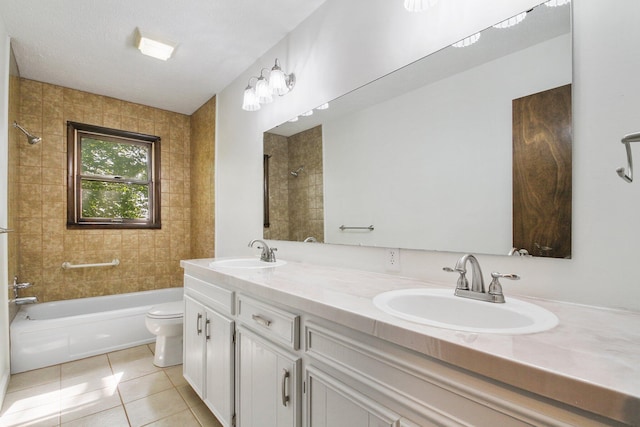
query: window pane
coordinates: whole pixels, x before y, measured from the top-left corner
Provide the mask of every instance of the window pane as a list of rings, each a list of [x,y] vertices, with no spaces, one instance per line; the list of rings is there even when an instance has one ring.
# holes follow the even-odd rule
[[[118,143],[110,141],[104,141],[87,137],[83,137],[81,143],[82,166],[81,175],[116,176],[137,180],[148,180],[149,172],[149,150],[148,146],[126,143]]]
[[[145,185],[96,181],[82,180],[82,207],[81,218],[109,218],[140,219],[149,220],[149,187]]]

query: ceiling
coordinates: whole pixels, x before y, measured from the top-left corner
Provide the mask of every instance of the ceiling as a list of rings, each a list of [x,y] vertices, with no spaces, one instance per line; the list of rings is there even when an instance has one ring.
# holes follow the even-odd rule
[[[326,0],[92,0],[0,0],[0,15],[11,38],[21,77],[58,85],[190,115],[215,94],[222,90],[322,4]],[[135,28],[178,43],[172,58],[165,62],[141,54],[134,46]]]

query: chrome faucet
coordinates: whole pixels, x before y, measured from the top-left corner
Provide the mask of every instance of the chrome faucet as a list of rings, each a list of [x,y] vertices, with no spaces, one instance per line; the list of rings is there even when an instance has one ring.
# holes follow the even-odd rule
[[[512,280],[519,280],[520,276],[513,274],[504,274],[496,272],[491,273],[492,280],[487,291],[485,291],[484,281],[479,263],[475,256],[469,254],[465,254],[456,263],[455,268],[445,267],[442,269],[449,272],[456,272],[460,274],[455,291],[456,296],[497,303],[504,303],[505,299],[502,291],[502,287],[499,281],[500,277]],[[472,273],[471,288],[466,277],[467,270],[466,266],[467,262],[471,263]]]
[[[36,296],[24,297],[18,297],[18,289],[25,289],[31,287],[32,283],[28,282],[18,283],[18,277],[14,276],[13,284],[12,286],[14,294],[14,302],[18,305],[29,304],[33,304],[38,302],[37,298]]]
[[[260,260],[266,262],[276,262],[276,259],[274,251],[277,251],[277,248],[270,248],[264,240],[254,239],[250,241],[248,246],[252,248],[255,243],[259,243],[263,246],[257,246],[257,248],[262,250]]]

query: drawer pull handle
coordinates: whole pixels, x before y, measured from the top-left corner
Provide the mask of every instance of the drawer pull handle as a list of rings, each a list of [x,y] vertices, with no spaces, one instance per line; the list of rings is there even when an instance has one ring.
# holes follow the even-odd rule
[[[282,381],[281,385],[282,395],[282,405],[286,407],[289,400],[289,397],[286,391],[286,387],[287,381],[288,380],[290,376],[289,372],[285,369],[283,369]]]
[[[252,315],[252,319],[257,323],[263,326],[269,328],[272,322],[271,321],[264,318],[259,315],[254,315],[256,314]]]
[[[206,340],[209,340],[210,338],[210,319],[207,319],[205,323],[205,332]]]
[[[201,325],[202,317],[203,317],[201,313],[198,313],[197,316],[197,333],[199,336],[202,332],[202,323]]]

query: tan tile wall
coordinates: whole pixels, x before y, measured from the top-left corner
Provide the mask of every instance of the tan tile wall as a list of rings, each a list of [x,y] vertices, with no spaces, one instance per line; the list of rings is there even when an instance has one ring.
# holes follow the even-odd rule
[[[197,237],[191,240],[191,258],[210,258],[215,256],[214,245],[214,215],[215,209],[214,186],[215,136],[215,128],[216,100],[214,96],[191,116],[191,230],[192,236]]]
[[[288,192],[288,186],[290,175],[288,160],[288,141],[287,137],[282,136],[269,133],[264,133],[264,154],[270,155],[269,162],[269,220],[270,226],[263,229],[263,236],[266,239],[279,240],[289,240],[289,215]]]
[[[324,242],[323,173],[322,146],[322,130],[321,125],[288,137],[265,133],[264,140],[264,152],[271,155],[269,167],[270,179],[270,227],[264,229],[264,237],[270,239],[296,241],[302,241],[308,237],[313,236],[320,242]],[[296,170],[303,165],[304,169],[295,178],[290,172]]]
[[[297,178],[292,176],[289,180],[289,219],[290,229],[289,240],[296,241],[301,241],[311,236],[315,237],[319,242],[323,242],[324,235],[323,196],[323,170],[322,147],[322,129],[320,125],[316,127],[289,137],[289,169],[293,171],[304,165],[304,169]]]
[[[183,115],[36,81],[22,79],[20,86],[20,122],[33,133],[44,138],[39,145],[19,144],[17,227],[19,231],[18,269],[21,278],[36,283],[25,295],[35,294],[43,301],[60,300],[162,288],[182,285],[182,271],[178,261],[190,257],[190,116]],[[162,230],[66,230],[66,124],[68,120],[161,136],[161,182]],[[118,267],[63,270],[60,265],[65,261],[73,263],[89,263],[108,262],[115,258],[121,259]]]

